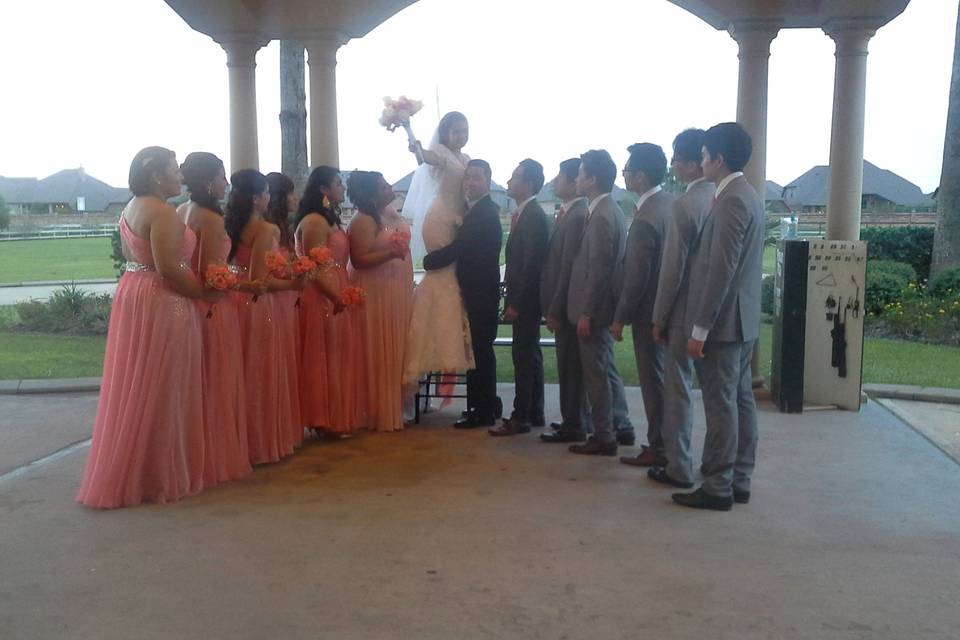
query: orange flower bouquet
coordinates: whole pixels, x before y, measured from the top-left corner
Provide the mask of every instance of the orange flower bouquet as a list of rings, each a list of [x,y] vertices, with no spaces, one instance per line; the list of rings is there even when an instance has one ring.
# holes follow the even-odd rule
[[[236,288],[238,281],[236,274],[231,271],[227,265],[217,264],[212,264],[207,267],[204,276],[205,285],[209,288],[218,291],[224,291]],[[213,315],[213,306],[212,304],[206,316],[209,320]]]
[[[272,276],[279,279],[285,279],[289,277],[290,264],[287,258],[279,251],[270,251],[265,254],[264,259],[266,267]]]
[[[341,291],[340,298],[340,303],[346,307],[361,307],[365,304],[366,294],[365,292],[361,287],[355,286],[347,286]]]
[[[335,262],[332,253],[328,247],[315,247],[309,251],[309,257],[315,264],[317,275],[333,267]]]

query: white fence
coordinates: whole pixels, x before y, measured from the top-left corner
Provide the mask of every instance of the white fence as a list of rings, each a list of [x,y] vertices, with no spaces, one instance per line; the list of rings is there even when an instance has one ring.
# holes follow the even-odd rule
[[[32,240],[66,238],[110,237],[118,226],[114,224],[102,224],[94,226],[69,225],[45,228],[40,230],[17,232],[0,232],[0,241],[23,240]]]

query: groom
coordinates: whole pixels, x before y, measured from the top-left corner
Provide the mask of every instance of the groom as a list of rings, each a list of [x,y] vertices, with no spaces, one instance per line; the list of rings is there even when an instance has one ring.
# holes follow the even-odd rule
[[[469,162],[464,173],[463,187],[467,202],[467,213],[455,239],[452,243],[425,256],[423,264],[425,270],[435,270],[456,262],[456,271],[464,304],[469,320],[475,368],[467,373],[468,410],[466,417],[454,424],[456,428],[490,427],[494,425],[500,404],[496,394],[496,361],[493,346],[498,326],[500,272],[499,265],[502,237],[498,206],[489,198],[492,173],[489,163],[475,158]]]

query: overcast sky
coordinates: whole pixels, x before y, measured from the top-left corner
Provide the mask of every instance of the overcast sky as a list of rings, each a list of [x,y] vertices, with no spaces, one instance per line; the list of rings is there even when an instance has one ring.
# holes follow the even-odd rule
[[[649,140],[667,148],[679,130],[736,118],[737,43],[666,0],[484,0],[420,0],[364,37],[339,49],[338,80],[341,168],[377,169],[394,181],[415,167],[401,131],[390,135],[377,125],[382,96],[403,94],[425,100],[425,108],[414,120],[414,129],[426,142],[436,125],[438,113],[455,109],[465,112],[472,126],[466,153],[492,162],[495,180],[504,183],[517,162],[527,156],[540,160],[552,176],[559,161],[590,148],[607,148],[621,164],[630,143]],[[207,150],[228,159],[228,103],[225,52],[208,37],[192,30],[161,0],[33,0],[19,3],[0,0],[0,66],[3,88],[0,100],[0,175],[43,177],[64,168],[83,166],[89,174],[124,187],[130,158],[141,147],[156,143],[174,149],[181,159],[190,151]],[[913,0],[903,14],[878,32],[869,45],[865,158],[932,191],[939,183],[957,8],[955,0]],[[773,42],[770,63],[768,177],[784,185],[814,165],[828,163],[834,67],[834,43],[820,30],[784,30]],[[257,87],[261,170],[279,170],[279,45],[275,41],[258,53]]]

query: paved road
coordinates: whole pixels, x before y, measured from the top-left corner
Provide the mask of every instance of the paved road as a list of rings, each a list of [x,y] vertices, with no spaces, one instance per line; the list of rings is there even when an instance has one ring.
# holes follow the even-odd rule
[[[43,284],[16,286],[0,286],[0,306],[9,305],[30,299],[45,300],[50,297],[52,293],[67,283]],[[99,282],[77,283],[78,287],[92,293],[113,293],[116,287],[117,282]]]

